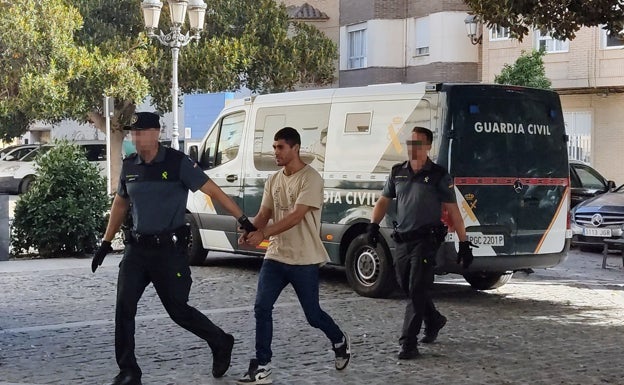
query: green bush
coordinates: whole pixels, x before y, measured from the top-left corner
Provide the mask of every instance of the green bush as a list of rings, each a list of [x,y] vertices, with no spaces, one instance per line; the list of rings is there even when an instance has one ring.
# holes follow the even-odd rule
[[[37,176],[29,191],[22,195],[16,204],[11,234],[12,255],[16,255],[34,248],[43,257],[54,257],[79,254],[90,252],[95,248],[98,237],[102,235],[105,229],[110,200],[107,194],[106,179],[100,175],[97,165],[90,163],[85,156],[83,149],[66,141],[55,142],[55,147],[37,158],[35,167]]]

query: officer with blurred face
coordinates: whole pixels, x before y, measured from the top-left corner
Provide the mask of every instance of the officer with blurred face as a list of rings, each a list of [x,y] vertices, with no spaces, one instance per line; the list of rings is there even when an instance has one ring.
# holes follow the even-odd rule
[[[94,256],[92,266],[93,273],[111,250],[111,242],[123,223],[129,208],[132,219],[132,226],[125,234],[125,248],[118,275],[115,323],[115,353],[120,372],[115,378],[113,385],[141,385],[141,371],[137,363],[134,351],[135,316],[138,302],[147,285],[151,282],[170,317],[179,325],[205,340],[211,349],[213,356],[212,373],[214,377],[222,377],[229,367],[235,338],[213,324],[204,314],[187,304],[192,281],[187,256],[189,230],[184,218],[189,190],[199,190],[213,198],[238,220],[247,231],[256,230],[233,200],[224,193],[189,157],[178,151],[162,146],[159,142],[160,128],[159,115],[148,112],[139,112],[134,115],[130,130],[137,152],[124,159],[117,191],[112,206],[108,225],[101,245]]]
[[[443,241],[447,230],[441,221],[442,211],[447,211],[459,238],[458,263],[462,262],[465,269],[471,264],[473,257],[467,238],[463,220],[456,201],[453,182],[446,170],[429,159],[428,154],[432,144],[433,134],[429,129],[416,126],[407,142],[409,160],[394,166],[386,182],[380,198],[376,203],[368,230],[368,242],[375,248],[379,239],[379,224],[385,215],[392,199],[397,198],[397,219],[393,236],[396,246],[394,263],[397,280],[401,289],[409,296],[400,340],[401,347],[398,359],[414,359],[420,354],[417,347],[418,337],[423,320],[425,324],[425,333],[421,342],[434,343],[440,330],[445,326],[447,319],[435,308],[429,292],[433,284],[436,252]]]

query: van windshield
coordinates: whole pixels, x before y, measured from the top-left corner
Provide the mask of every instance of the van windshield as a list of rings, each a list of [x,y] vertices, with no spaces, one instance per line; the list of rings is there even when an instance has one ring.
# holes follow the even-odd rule
[[[452,148],[453,156],[453,175],[458,176],[531,177],[568,178],[568,173],[565,128],[558,97],[554,93],[535,89],[521,89],[513,87],[458,87],[450,91],[451,120],[454,143]]]

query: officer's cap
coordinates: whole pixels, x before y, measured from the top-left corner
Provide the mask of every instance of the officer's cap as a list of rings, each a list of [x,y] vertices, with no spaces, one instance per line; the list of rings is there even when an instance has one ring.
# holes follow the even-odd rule
[[[123,128],[129,130],[159,129],[160,129],[160,117],[158,114],[151,112],[137,112],[132,116],[130,125]]]

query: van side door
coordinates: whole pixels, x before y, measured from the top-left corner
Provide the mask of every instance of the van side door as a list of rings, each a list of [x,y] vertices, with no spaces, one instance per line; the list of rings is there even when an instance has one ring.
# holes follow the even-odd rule
[[[222,117],[217,121],[201,145],[198,156],[198,164],[215,183],[242,208],[242,174],[243,154],[240,150],[242,145],[246,113],[245,111],[237,111]],[[237,250],[237,220],[219,204],[200,191],[190,194],[188,205],[192,212],[197,213],[199,221],[200,234],[204,248],[211,250],[232,251]]]

